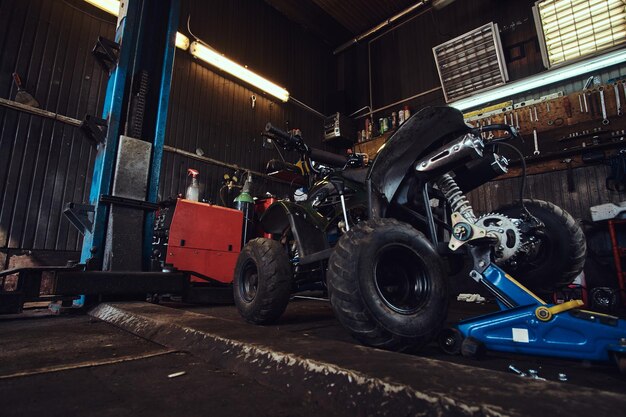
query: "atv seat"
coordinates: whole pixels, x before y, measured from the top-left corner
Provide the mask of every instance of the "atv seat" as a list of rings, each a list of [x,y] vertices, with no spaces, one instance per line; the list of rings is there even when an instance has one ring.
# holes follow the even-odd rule
[[[369,168],[365,167],[364,168],[348,169],[342,172],[342,176],[347,179],[356,182],[360,184],[364,184],[366,180],[368,171]]]

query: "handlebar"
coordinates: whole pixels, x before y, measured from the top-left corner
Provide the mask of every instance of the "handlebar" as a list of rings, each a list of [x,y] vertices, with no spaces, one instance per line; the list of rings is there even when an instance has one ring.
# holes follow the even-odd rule
[[[266,132],[283,140],[289,142],[293,141],[293,135],[287,132],[275,127],[269,122],[268,122],[265,127],[265,132]]]
[[[304,142],[301,136],[297,133],[287,132],[276,127],[268,122],[265,127],[265,136],[274,138],[283,143],[281,145],[288,149],[294,149],[301,152],[314,161],[337,168],[343,168],[346,164],[347,158],[324,150],[313,148],[309,148]]]
[[[314,161],[329,165],[336,168],[343,168],[346,164],[347,160],[345,156],[338,155],[330,152],[314,148],[310,148],[310,152],[309,157]]]
[[[493,131],[499,131],[497,130],[505,131],[509,133],[511,138],[516,138],[520,137],[518,130],[514,127],[510,125],[506,124],[493,124],[491,125],[483,126],[471,129],[471,132],[476,135],[480,135],[481,133]],[[495,139],[492,141],[500,141],[508,139],[510,137],[506,137],[501,139]]]

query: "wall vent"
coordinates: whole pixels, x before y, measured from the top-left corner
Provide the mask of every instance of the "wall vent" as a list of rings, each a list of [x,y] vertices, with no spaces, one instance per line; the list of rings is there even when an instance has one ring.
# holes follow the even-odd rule
[[[446,102],[454,101],[484,90],[504,84],[509,80],[497,24],[492,22],[446,42],[433,48],[434,56]]]

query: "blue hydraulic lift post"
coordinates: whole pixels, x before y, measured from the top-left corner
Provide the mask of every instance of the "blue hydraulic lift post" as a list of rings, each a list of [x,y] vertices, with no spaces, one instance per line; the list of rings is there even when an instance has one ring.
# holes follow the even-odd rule
[[[106,232],[106,225],[109,211],[107,205],[100,203],[100,195],[109,194],[113,180],[113,173],[117,147],[122,129],[121,122],[127,88],[127,70],[135,51],[131,46],[135,44],[134,40],[137,36],[141,0],[128,0],[126,15],[119,24],[116,33],[116,42],[120,43],[120,51],[116,68],[110,73],[102,116],[107,122],[106,142],[98,146],[97,154],[95,160],[89,202],[94,208],[94,217],[91,231],[86,231],[84,236],[81,257],[81,263],[89,263],[89,269],[101,269],[102,265]]]
[[[176,51],[175,42],[179,18],[179,0],[171,0],[167,25],[167,41],[164,52],[159,94],[156,124],[153,142],[152,154],[150,170],[148,180],[148,190],[147,201],[156,203],[158,199],[159,184],[163,151],[165,138],[172,76],[173,70],[174,56]],[[147,212],[144,225],[143,254],[143,260],[144,270],[149,266],[152,250],[154,212]]]
[[[152,74],[158,74],[158,101],[155,106],[156,110],[156,122],[146,130],[155,133],[147,139],[153,143],[148,183],[147,202],[157,202],[158,186],[163,149],[171,80],[175,47],[175,39],[179,13],[179,0],[153,2],[138,0],[128,0],[126,7],[126,13],[118,25],[115,41],[120,44],[118,64],[110,73],[102,118],[106,120],[108,126],[105,144],[98,146],[90,192],[90,203],[94,208],[93,228],[85,233],[81,255],[81,263],[88,263],[88,269],[95,270],[102,269],[105,243],[107,236],[107,223],[110,211],[107,205],[100,202],[100,196],[110,194],[114,178],[114,170],[119,138],[124,131],[125,113],[128,106],[133,74],[137,71],[151,65]],[[149,258],[152,235],[152,215],[147,215],[144,224],[138,224],[137,228],[144,228],[142,250],[144,257],[144,269],[149,262]],[[162,29],[161,36],[155,36],[155,31]],[[149,47],[142,50],[147,42]]]

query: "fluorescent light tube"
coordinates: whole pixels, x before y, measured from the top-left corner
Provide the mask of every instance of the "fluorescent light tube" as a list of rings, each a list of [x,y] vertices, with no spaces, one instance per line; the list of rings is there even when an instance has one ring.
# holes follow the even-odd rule
[[[117,17],[119,15],[120,1],[118,0],[84,0],[88,3],[104,11]],[[189,38],[177,31],[176,36],[175,46],[183,50],[187,50],[189,47]]]
[[[189,48],[190,44],[189,38],[178,31],[176,34],[175,46],[179,48],[179,49],[186,50]]]
[[[198,42],[195,41],[191,43],[190,52],[193,56],[202,60],[252,85],[285,102],[289,101],[289,92],[285,89],[271,82],[227,58],[210,48]]]
[[[98,8],[116,16],[119,14],[120,2],[117,0],[84,0],[87,2]]]
[[[504,86],[451,103],[449,105],[462,111],[507,98],[538,88],[555,83],[564,81],[582,74],[588,73],[614,65],[622,63],[626,61],[626,49],[622,49],[611,52],[572,64],[560,67],[520,80],[507,84]]]

